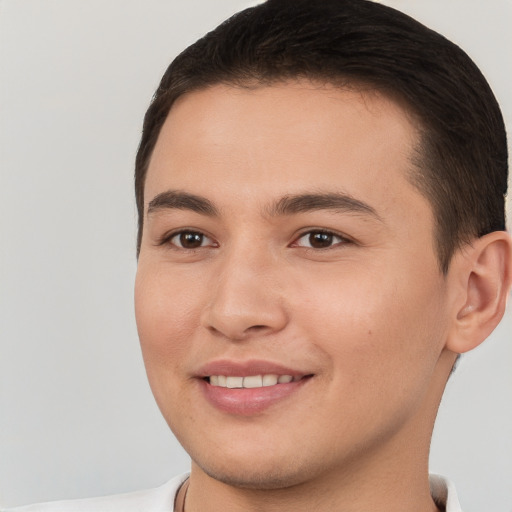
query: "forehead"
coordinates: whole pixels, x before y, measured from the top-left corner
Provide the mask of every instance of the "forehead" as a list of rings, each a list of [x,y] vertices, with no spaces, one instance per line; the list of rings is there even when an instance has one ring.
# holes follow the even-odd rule
[[[264,87],[244,88],[220,85],[186,94],[174,104],[162,129],[148,168],[145,199],[146,204],[157,194],[166,189],[184,189],[221,200],[232,194],[234,199],[248,201],[258,194],[269,199],[283,193],[298,193],[314,189],[324,191],[342,190],[351,195],[364,197],[385,209],[391,205],[406,210],[416,201],[425,202],[407,178],[415,170],[411,158],[418,143],[418,130],[413,118],[398,102],[372,89],[343,88],[306,82],[291,82]]]

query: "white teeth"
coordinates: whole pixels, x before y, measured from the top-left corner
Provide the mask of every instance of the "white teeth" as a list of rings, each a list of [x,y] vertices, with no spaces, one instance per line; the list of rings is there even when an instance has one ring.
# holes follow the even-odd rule
[[[277,384],[278,380],[278,375],[275,375],[272,374],[268,375],[264,375],[262,381],[262,385],[265,386],[272,386]]]
[[[283,384],[298,381],[302,377],[293,377],[290,375],[285,375],[268,374],[264,375],[256,375],[243,377],[235,376],[231,376],[213,375],[208,378],[211,385],[220,387],[231,388],[255,388],[272,386],[278,384]]]
[[[244,377],[243,382],[243,387],[246,388],[253,388],[262,387],[262,378],[261,374],[256,376],[250,376]]]
[[[243,377],[239,377],[229,376],[226,379],[226,386],[229,388],[242,388],[243,386]]]

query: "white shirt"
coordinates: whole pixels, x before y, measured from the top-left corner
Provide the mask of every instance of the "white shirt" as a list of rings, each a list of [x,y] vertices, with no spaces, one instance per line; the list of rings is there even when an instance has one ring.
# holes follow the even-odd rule
[[[101,497],[76,500],[69,500],[38,504],[6,510],[3,512],[173,512],[176,494],[180,486],[187,478],[189,474],[184,474],[172,479],[163,485],[154,489]],[[438,475],[430,475],[431,493],[437,503],[446,505],[446,512],[462,512],[454,485],[448,480]]]

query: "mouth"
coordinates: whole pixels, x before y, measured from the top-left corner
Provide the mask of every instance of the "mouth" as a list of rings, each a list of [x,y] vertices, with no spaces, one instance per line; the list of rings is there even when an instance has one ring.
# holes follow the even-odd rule
[[[272,406],[292,399],[302,392],[315,375],[311,373],[303,372],[265,361],[253,361],[238,362],[223,360],[209,363],[202,368],[197,376],[203,395],[211,406],[224,413],[239,416],[250,416],[264,412]]]

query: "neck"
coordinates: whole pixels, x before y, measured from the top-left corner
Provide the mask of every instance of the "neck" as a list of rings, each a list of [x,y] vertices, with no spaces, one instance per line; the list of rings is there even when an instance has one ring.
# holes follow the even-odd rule
[[[314,510],[335,510],[341,512],[391,511],[396,512],[440,512],[431,497],[428,476],[428,458],[431,434],[437,410],[446,381],[446,372],[441,372],[434,379],[434,386],[427,393],[416,415],[396,433],[388,439],[358,452],[357,460],[344,460],[340,466],[316,475],[308,475],[302,483],[283,488],[269,489],[240,488],[218,480],[206,474],[197,464],[193,463],[185,506],[185,512],[282,512],[288,510],[299,512],[310,512]],[[452,356],[448,354],[443,356],[446,368],[450,367]]]
[[[359,451],[357,460],[345,461],[342,466],[311,477],[296,485],[277,489],[255,489],[239,488],[217,480],[207,475],[194,463],[192,468],[185,512],[254,512],[258,511],[279,512],[290,510],[297,512],[310,512],[314,510],[335,510],[341,512],[391,511],[396,512],[438,512],[431,496],[428,478],[428,439],[420,446],[417,439],[411,439],[402,433],[376,452],[372,449],[362,455]]]
[[[430,494],[427,474],[420,478],[417,474],[411,475],[405,470],[394,472],[389,470],[372,474],[365,472],[364,477],[356,474],[332,474],[284,489],[249,489],[237,488],[216,480],[203,473],[199,468],[193,467],[190,479],[190,485],[187,493],[185,512],[282,512],[288,510],[299,512],[310,512],[314,510],[335,510],[341,512],[365,512],[369,510],[380,511],[409,512],[413,510],[420,512],[439,512]]]

